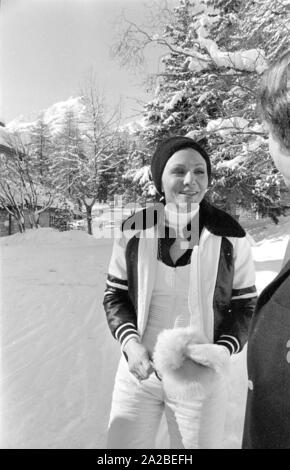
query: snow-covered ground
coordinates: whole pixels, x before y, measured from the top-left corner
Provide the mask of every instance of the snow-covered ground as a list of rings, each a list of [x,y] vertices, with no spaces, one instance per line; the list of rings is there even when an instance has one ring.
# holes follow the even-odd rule
[[[40,448],[52,449],[61,448],[104,448],[106,429],[110,405],[114,375],[119,355],[119,348],[108,330],[102,305],[103,293],[108,263],[112,246],[112,239],[90,237],[83,231],[57,232],[51,229],[38,229],[0,239],[1,277],[1,381],[1,448],[21,449]],[[267,225],[254,228],[249,232],[256,242],[253,249],[257,273],[257,285],[259,290],[273,278],[281,266],[290,229],[290,218],[283,218],[279,226]],[[224,447],[237,449],[240,445],[247,385],[245,350],[232,359],[231,389]],[[158,439],[158,447],[166,447],[165,430],[163,426]]]

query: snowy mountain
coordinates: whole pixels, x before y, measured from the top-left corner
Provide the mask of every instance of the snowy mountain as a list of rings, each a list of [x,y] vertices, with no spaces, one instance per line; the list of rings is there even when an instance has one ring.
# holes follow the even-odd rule
[[[56,136],[62,130],[66,116],[70,113],[77,117],[80,122],[85,115],[85,107],[82,101],[82,97],[72,97],[66,100],[56,103],[52,105],[48,108],[39,112],[35,119],[31,120],[27,117],[21,116],[8,123],[5,129],[9,132],[19,132],[23,137],[31,135],[38,125],[40,120],[42,120],[43,124],[48,126],[52,136]]]

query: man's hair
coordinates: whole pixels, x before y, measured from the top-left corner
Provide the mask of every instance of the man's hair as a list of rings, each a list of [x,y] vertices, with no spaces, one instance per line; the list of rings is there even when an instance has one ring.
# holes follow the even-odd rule
[[[268,123],[273,134],[280,143],[281,147],[290,152],[290,50],[288,50],[266,70],[263,76],[259,96],[259,108],[261,113],[262,119]]]

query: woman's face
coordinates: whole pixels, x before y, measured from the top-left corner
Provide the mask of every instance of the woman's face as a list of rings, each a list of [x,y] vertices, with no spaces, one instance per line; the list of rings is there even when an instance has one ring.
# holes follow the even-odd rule
[[[164,169],[162,177],[162,189],[165,195],[166,203],[173,203],[187,211],[191,211],[191,204],[201,203],[208,187],[208,178],[206,162],[202,156],[198,152],[191,148],[185,148],[174,153],[167,162]]]
[[[290,188],[290,152],[288,153],[282,149],[280,143],[270,131],[269,136],[269,152],[278,170],[280,171],[284,178],[286,185]]]

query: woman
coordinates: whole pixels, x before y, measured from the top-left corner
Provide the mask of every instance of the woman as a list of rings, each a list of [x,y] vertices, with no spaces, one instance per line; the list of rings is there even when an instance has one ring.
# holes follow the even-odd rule
[[[151,170],[153,181],[163,202],[135,214],[123,224],[120,236],[115,242],[110,263],[104,302],[108,323],[113,336],[120,342],[123,353],[116,376],[109,427],[108,448],[153,448],[162,413],[166,414],[171,448],[215,448],[220,446],[223,432],[226,400],[225,379],[216,370],[225,366],[230,354],[240,352],[247,339],[248,324],[252,314],[256,295],[254,283],[255,276],[250,247],[244,231],[232,217],[204,201],[211,174],[210,160],[204,149],[190,138],[178,136],[167,139],[159,145],[152,159]],[[183,393],[178,390],[179,380],[185,387]],[[153,355],[158,364],[152,364]]]
[[[257,448],[269,449],[290,448],[290,295],[290,263],[288,259],[282,270],[269,286],[265,288],[259,298],[251,326],[248,349],[248,364],[249,386],[244,429],[243,447],[248,449]],[[287,185],[290,186],[290,51],[285,54],[266,71],[263,78],[259,100],[263,119],[269,130],[269,150],[276,166],[283,176]]]

